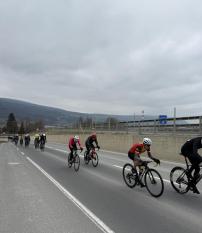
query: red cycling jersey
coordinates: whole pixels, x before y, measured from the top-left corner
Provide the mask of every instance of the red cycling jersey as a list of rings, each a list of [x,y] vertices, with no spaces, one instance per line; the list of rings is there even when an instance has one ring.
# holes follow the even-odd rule
[[[82,147],[79,139],[78,142],[77,143],[76,143],[75,144],[74,137],[71,137],[69,140],[69,148],[70,150],[74,148],[77,148],[77,144],[78,143],[78,144],[81,150]]]
[[[146,150],[144,146],[144,144],[132,144],[134,145],[130,148],[129,153],[133,153],[134,154],[139,155],[145,152],[145,151],[150,152],[150,149]]]

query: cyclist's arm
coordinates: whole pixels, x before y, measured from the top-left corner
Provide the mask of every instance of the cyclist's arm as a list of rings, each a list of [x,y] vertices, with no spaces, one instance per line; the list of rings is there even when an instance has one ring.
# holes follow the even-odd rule
[[[99,148],[98,142],[96,138],[95,140],[95,143],[97,148]]]
[[[80,150],[83,150],[83,148],[81,144],[80,140],[76,143],[78,143]]]
[[[158,164],[160,164],[160,160],[152,156],[151,152],[149,151],[147,151],[148,157]]]
[[[198,147],[199,149],[198,145],[200,144],[200,138],[199,140],[195,140],[193,143],[193,154],[199,155],[198,154]]]

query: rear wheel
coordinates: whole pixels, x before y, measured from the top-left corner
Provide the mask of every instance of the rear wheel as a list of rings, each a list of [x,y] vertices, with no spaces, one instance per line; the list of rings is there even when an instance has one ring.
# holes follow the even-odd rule
[[[164,185],[163,180],[160,174],[154,169],[148,169],[145,174],[145,175],[144,179],[146,187],[148,191],[152,196],[157,197],[161,196],[163,193],[164,189]]]
[[[137,183],[137,177],[138,175],[136,170],[134,171],[132,170],[134,170],[132,165],[128,163],[124,165],[122,172],[123,178],[127,186],[131,188],[135,187],[135,186]]]
[[[80,158],[78,154],[76,154],[74,158],[74,170],[77,172],[79,170],[80,164]]]
[[[98,156],[96,152],[95,151],[92,155],[92,163],[94,167],[97,167],[98,166],[98,162],[99,162]]]
[[[172,186],[178,193],[183,194],[187,193],[189,190],[189,178],[185,169],[181,167],[175,167],[171,170],[170,175],[170,181]]]

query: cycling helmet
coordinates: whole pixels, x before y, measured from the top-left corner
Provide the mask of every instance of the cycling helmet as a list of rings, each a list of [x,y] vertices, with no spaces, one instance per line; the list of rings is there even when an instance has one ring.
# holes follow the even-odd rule
[[[152,143],[152,142],[150,138],[144,138],[143,140],[143,144],[146,145],[151,145]]]
[[[74,141],[77,142],[79,141],[79,136],[77,135],[74,136]]]
[[[95,132],[91,134],[92,139],[93,138],[96,138],[96,133]]]

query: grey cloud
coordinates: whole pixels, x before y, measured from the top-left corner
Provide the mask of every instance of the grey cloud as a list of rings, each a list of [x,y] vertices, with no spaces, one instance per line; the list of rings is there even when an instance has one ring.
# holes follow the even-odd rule
[[[42,104],[65,108],[68,110],[88,112],[106,112],[119,114],[138,113],[143,109],[150,114],[157,114],[161,112],[169,113],[173,106],[177,106],[184,113],[187,106],[189,112],[195,114],[202,113],[201,107],[202,101],[200,96],[202,69],[201,63],[202,59],[202,34],[201,25],[202,17],[201,13],[202,3],[198,0],[193,3],[189,0],[171,1],[154,0],[149,2],[145,0],[141,1],[128,0],[123,2],[122,0],[110,1],[106,0],[64,1],[49,0],[21,1],[8,0],[0,2],[0,66],[1,96],[22,99]]]

